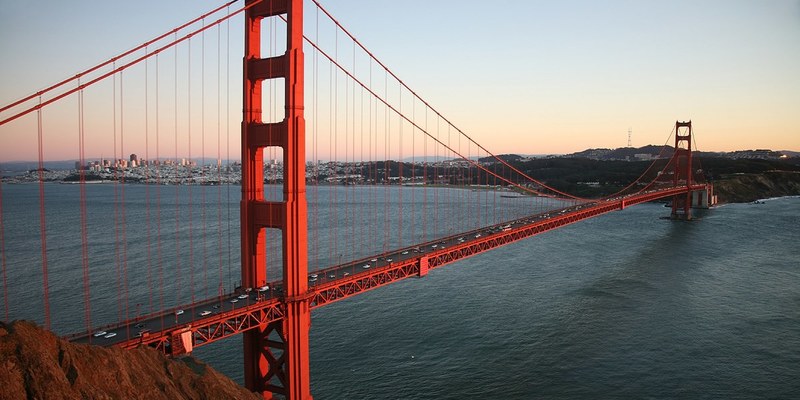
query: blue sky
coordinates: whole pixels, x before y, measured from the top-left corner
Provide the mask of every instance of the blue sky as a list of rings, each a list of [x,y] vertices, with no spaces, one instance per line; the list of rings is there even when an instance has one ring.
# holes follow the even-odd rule
[[[620,147],[626,145],[628,128],[633,130],[633,145],[664,144],[676,120],[693,120],[699,149],[717,151],[758,148],[800,150],[800,1],[538,1],[532,0],[480,1],[422,0],[388,1],[339,0],[320,2],[347,28],[406,83],[455,124],[496,153],[566,153],[593,147]],[[135,2],[113,2],[93,0],[24,2],[0,0],[0,50],[5,57],[0,67],[0,103],[5,104],[115,55],[221,4],[213,1],[143,0]],[[242,37],[238,20],[231,27],[234,41]],[[306,16],[307,32],[313,28],[314,13]],[[241,54],[231,56],[237,64]]]

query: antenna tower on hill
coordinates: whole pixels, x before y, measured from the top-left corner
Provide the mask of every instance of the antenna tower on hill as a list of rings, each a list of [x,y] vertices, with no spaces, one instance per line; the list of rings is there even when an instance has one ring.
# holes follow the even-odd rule
[[[628,140],[627,147],[632,147],[632,143],[631,138],[632,131],[630,127],[628,130]]]

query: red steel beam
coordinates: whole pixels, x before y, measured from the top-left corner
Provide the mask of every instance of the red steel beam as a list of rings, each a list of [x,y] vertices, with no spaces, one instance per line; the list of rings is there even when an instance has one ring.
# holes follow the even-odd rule
[[[337,279],[314,287],[311,308],[314,309],[413,276],[425,276],[429,269],[437,268],[499,247],[577,222],[613,211],[623,209],[628,206],[694,191],[706,189],[706,185],[692,185],[666,189],[599,203],[593,206],[570,213],[555,216],[548,219],[517,227],[508,231],[492,234],[441,250],[426,253],[415,258],[393,263],[387,266],[371,268],[360,273]],[[319,272],[324,273],[337,267]]]
[[[158,348],[168,355],[177,355],[171,349],[172,336],[176,333],[187,331],[192,332],[194,348],[256,328],[260,325],[266,324],[283,319],[285,312],[283,304],[277,299],[272,299],[255,303],[251,305],[227,312],[216,314],[180,325],[174,326],[162,331],[153,331],[140,337],[132,338],[115,345],[128,349],[144,345]]]

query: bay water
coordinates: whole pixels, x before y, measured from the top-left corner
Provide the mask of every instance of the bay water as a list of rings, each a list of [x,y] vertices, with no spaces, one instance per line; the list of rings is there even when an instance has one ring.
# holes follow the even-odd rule
[[[670,210],[659,204],[643,204],[549,232],[431,271],[427,277],[409,279],[313,311],[310,344],[312,394],[318,399],[357,399],[710,398],[800,398],[800,197],[768,199],[760,204],[729,204],[699,213],[697,221],[683,222],[664,220]],[[217,276],[228,291],[238,278],[238,187],[209,190],[207,202],[223,199],[224,207],[210,208],[207,214],[164,206],[163,235],[156,228],[154,205],[129,206],[123,214],[114,210],[114,192],[109,185],[88,185],[87,209],[92,321],[113,321],[121,312],[134,313],[217,292]],[[9,319],[32,319],[42,324],[42,277],[38,207],[38,185],[3,185],[4,245]],[[83,330],[81,263],[63,255],[81,253],[80,240],[65,240],[81,236],[80,213],[59,211],[59,204],[71,204],[78,192],[74,185],[47,185],[48,260],[51,291],[51,324],[58,334]],[[196,349],[195,356],[242,383],[241,338],[236,337]],[[175,227],[175,212],[208,228],[208,241],[196,241],[191,266],[185,254],[184,224]],[[182,258],[182,277],[176,281],[173,266],[159,268],[143,260]],[[146,186],[121,185],[128,199],[153,197]],[[182,203],[186,188],[164,188],[162,203]],[[151,234],[149,250],[120,248],[120,234],[128,241],[143,241]],[[309,262],[321,264],[335,262],[336,251],[323,251]],[[178,250],[158,250],[153,237],[165,242],[184,240]],[[122,291],[128,293],[127,312],[114,305]],[[128,228],[121,232],[111,221],[125,217]],[[125,269],[127,284],[113,277]],[[204,277],[193,270],[205,261]],[[184,290],[192,279],[196,294]],[[141,289],[161,285],[160,293]],[[325,242],[325,234],[309,234]]]

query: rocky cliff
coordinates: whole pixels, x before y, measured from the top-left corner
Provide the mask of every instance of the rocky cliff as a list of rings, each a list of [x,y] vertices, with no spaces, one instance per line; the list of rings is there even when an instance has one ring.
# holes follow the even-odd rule
[[[800,195],[800,172],[790,171],[767,171],[760,173],[751,173],[731,174],[714,181],[714,189],[720,203],[751,202],[758,199],[795,195]]]
[[[63,340],[29,322],[17,321],[9,324],[0,323],[0,399],[8,400],[23,399],[181,399],[258,399],[255,394],[239,386],[228,378],[190,357],[174,360],[165,357],[153,349],[145,348],[130,350],[75,344]]]

